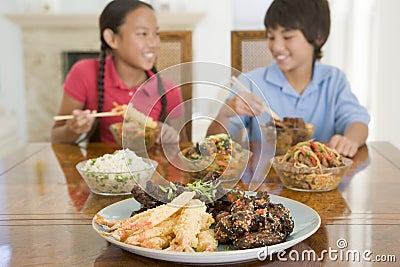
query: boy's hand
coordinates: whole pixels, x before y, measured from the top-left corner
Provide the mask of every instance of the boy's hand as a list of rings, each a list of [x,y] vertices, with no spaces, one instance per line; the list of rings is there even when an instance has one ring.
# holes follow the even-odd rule
[[[243,115],[252,117],[261,115],[265,109],[265,104],[263,100],[254,94],[246,91],[242,91],[236,96],[235,96],[226,102],[224,106],[221,110],[221,115],[225,117],[232,117],[238,115]]]
[[[344,136],[340,135],[334,135],[331,139],[328,144],[329,147],[335,149],[342,155],[348,157],[352,157],[357,153],[358,149],[358,144],[355,142]]]

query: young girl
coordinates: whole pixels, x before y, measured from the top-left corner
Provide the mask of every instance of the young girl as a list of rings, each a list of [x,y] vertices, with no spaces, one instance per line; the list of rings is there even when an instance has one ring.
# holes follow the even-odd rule
[[[231,94],[217,116],[215,121],[209,127],[208,134],[224,131],[223,127],[227,128],[232,137],[240,130],[240,125],[247,126],[250,140],[260,140],[260,127],[255,117],[260,116],[265,108],[265,101],[269,103],[271,109],[281,117],[300,117],[316,126],[314,138],[329,145],[343,155],[352,157],[365,142],[368,135],[368,125],[370,118],[365,108],[360,105],[356,97],[351,91],[350,86],[343,72],[332,66],[322,64],[318,61],[322,56],[321,49],[328,37],[330,29],[330,12],[327,0],[274,0],[266,13],[264,23],[266,28],[269,48],[275,60],[271,66],[254,70],[238,77],[252,92],[243,91],[238,94]]]
[[[64,83],[64,94],[58,114],[63,115],[72,114],[74,118],[66,121],[57,121],[54,125],[52,131],[52,142],[58,142],[73,143],[81,140],[82,134],[87,134],[92,137],[92,133],[98,129],[99,140],[105,142],[115,142],[108,125],[124,120],[121,116],[98,118],[98,122],[90,115],[93,113],[112,110],[116,104],[120,105],[129,103],[131,99],[133,105],[136,109],[158,121],[163,121],[168,113],[182,102],[181,92],[172,82],[158,76],[153,78],[142,87],[139,86],[153,76],[155,71],[153,67],[160,43],[157,21],[152,7],[144,2],[133,0],[114,0],[107,5],[100,16],[99,24],[100,28],[101,50],[100,59],[87,59],[77,62],[71,69]],[[168,137],[168,130],[162,141],[176,140],[176,133]],[[182,115],[175,109],[174,116]]]

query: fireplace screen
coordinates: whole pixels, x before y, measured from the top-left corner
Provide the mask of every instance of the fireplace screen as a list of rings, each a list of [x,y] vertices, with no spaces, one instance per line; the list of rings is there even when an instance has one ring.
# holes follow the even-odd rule
[[[82,59],[89,58],[98,58],[99,56],[99,52],[95,51],[67,51],[62,53],[63,69],[63,80],[65,80],[65,78],[73,64],[78,61]]]

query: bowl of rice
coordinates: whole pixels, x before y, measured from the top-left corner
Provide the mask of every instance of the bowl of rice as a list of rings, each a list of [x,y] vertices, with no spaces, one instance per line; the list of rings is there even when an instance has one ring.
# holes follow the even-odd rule
[[[87,160],[80,162],[76,165],[76,168],[92,192],[101,195],[129,195],[135,184],[144,184],[149,180],[150,180],[158,165],[157,161],[150,159],[137,156],[135,152],[128,149],[116,150],[113,154],[106,154],[100,157]]]

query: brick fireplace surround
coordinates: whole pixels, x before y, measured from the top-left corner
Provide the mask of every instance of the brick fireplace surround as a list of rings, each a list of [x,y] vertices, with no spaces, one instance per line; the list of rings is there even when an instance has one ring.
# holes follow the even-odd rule
[[[98,18],[97,15],[41,14],[18,14],[5,16],[9,19],[21,27],[23,39],[25,83],[28,141],[38,142],[50,140],[50,130],[53,124],[52,118],[57,112],[62,96],[63,71],[64,67],[63,58],[63,52],[70,51],[98,51],[100,43],[99,40],[97,22]],[[167,30],[171,29],[180,30],[193,30],[194,26],[202,17],[203,13],[168,13],[166,14],[158,14],[159,25],[161,30]]]

